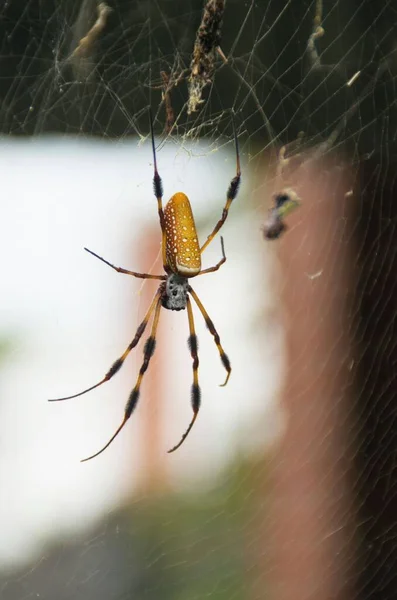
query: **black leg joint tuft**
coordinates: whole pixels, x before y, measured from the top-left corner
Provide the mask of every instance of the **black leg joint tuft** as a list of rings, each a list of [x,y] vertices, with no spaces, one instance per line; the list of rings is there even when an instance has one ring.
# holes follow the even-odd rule
[[[121,359],[117,359],[113,364],[109,370],[105,377],[105,379],[109,379],[115,375],[120,369],[122,366],[124,361]]]
[[[201,393],[200,388],[197,384],[193,383],[192,385],[191,392],[191,402],[194,413],[197,413],[200,407],[201,401]]]
[[[148,322],[144,321],[138,326],[135,337],[140,337],[143,333],[146,327],[147,323]]]
[[[144,353],[145,359],[148,359],[152,357],[154,353],[156,345],[156,341],[154,337],[151,336],[146,340],[144,348]]]
[[[144,349],[144,360],[139,372],[141,376],[145,373],[148,367],[150,360],[154,353],[156,345],[156,341],[154,337],[150,336],[146,341]]]
[[[188,341],[188,346],[192,355],[197,355],[198,349],[198,340],[196,335],[193,334],[189,336]]]
[[[139,389],[134,388],[131,393],[127,402],[125,409],[125,416],[127,419],[130,417],[136,406],[139,398],[140,393]]]
[[[237,176],[232,179],[227,194],[227,198],[231,200],[234,200],[238,192],[239,187],[240,183],[240,176]]]
[[[163,188],[162,181],[158,173],[155,173],[154,177],[153,178],[153,187],[156,198],[161,198],[163,195]]]
[[[228,357],[225,353],[222,353],[221,356],[221,360],[226,370],[229,372],[231,369],[230,361]]]
[[[217,335],[214,325],[212,321],[209,317],[206,317],[205,320],[206,325],[212,335]],[[219,336],[218,337],[219,339]]]

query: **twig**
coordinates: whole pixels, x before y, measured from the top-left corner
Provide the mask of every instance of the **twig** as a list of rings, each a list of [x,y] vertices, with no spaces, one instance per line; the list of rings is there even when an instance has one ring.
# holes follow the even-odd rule
[[[211,83],[215,68],[215,61],[217,52],[224,62],[228,61],[220,47],[221,37],[221,30],[225,5],[225,0],[207,0],[203,12],[201,23],[197,32],[190,68],[191,72],[189,80],[189,96],[187,112],[190,114],[197,111],[198,106],[203,103],[202,94],[205,87]]]
[[[170,79],[165,71],[161,71],[160,74],[162,78],[163,82],[163,87],[162,98],[164,102],[166,115],[165,132],[169,134],[174,124],[175,118],[171,100],[171,94],[170,92],[173,85],[177,85],[177,83],[170,85]]]

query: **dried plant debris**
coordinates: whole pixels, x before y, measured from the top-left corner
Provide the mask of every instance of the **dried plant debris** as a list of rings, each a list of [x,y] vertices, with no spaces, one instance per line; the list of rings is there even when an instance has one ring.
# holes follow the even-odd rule
[[[97,19],[86,35],[80,39],[76,47],[70,55],[69,59],[73,64],[77,73],[80,77],[88,75],[95,61],[95,55],[96,43],[100,35],[105,28],[108,16],[113,10],[104,2],[102,2],[97,5]]]
[[[175,122],[175,113],[172,105],[171,90],[175,87],[179,85],[182,80],[184,76],[184,71],[181,71],[178,76],[174,75],[175,74],[168,75],[165,71],[161,71],[160,73],[162,80],[162,102],[164,102],[165,109],[166,115],[166,119],[164,131],[166,134],[170,134],[174,128]]]
[[[321,68],[322,65],[320,56],[316,47],[316,40],[324,35],[324,30],[321,25],[322,21],[322,17],[323,5],[322,0],[317,0],[316,5],[316,12],[313,25],[313,30],[308,40],[307,45],[307,54],[311,68],[316,69]]]
[[[173,127],[175,121],[175,117],[174,112],[172,105],[170,89],[171,89],[169,77],[165,71],[161,71],[160,73],[163,83],[162,99],[165,105],[166,117],[165,131],[168,135],[170,133]]]
[[[207,0],[203,12],[202,20],[197,32],[190,69],[189,86],[188,115],[196,111],[199,105],[203,103],[202,94],[205,87],[211,83],[215,68],[215,58],[218,53],[225,63],[227,60],[220,47],[221,39],[221,31],[225,5],[225,0]]]
[[[160,71],[161,83],[152,87],[153,90],[161,90],[161,105],[164,105],[165,113],[165,124],[163,134],[171,134],[175,126],[176,121],[174,109],[172,103],[172,89],[178,86],[185,76],[188,69],[182,70],[179,66],[177,70],[172,70],[169,74],[165,71]]]

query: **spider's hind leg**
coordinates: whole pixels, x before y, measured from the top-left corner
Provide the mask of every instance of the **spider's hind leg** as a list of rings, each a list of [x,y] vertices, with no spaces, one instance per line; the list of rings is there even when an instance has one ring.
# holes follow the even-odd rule
[[[154,134],[153,117],[150,109],[149,115],[151,138],[153,158],[154,173],[153,180],[153,188],[154,194],[157,200],[159,218],[162,235],[162,253],[163,265],[165,269],[167,263],[166,258],[166,226],[162,201],[163,193],[163,183],[158,171],[157,162]]]
[[[51,399],[48,400],[51,402],[62,401],[72,399],[80,396],[98,387],[109,380],[119,371],[130,352],[135,348],[142,336],[152,313],[156,305],[160,302],[163,286],[163,284],[161,284],[141,324],[138,327],[135,336],[124,352],[113,364],[103,378],[99,382],[80,392],[66,397]]]
[[[199,364],[197,335],[196,337],[193,313],[191,303],[189,298],[187,295],[187,305],[186,305],[188,313],[189,327],[190,334],[188,340],[189,347],[193,361],[193,382],[191,390],[191,400],[193,411],[193,417],[187,429],[178,444],[176,445],[167,452],[171,453],[178,449],[183,443],[190,432],[198,415],[201,401],[201,393],[198,381],[198,370]]]
[[[216,330],[214,324],[194,290],[189,285],[189,292],[192,296],[196,303],[203,317],[210,332],[213,336],[214,340],[219,352],[222,363],[224,367],[227,372],[227,375],[224,383],[219,385],[223,386],[227,385],[231,372],[231,368],[230,361],[223,348],[221,344],[219,335]]]
[[[124,417],[119,427],[107,443],[96,453],[82,460],[81,462],[86,462],[96,457],[107,449],[123,428],[135,409],[139,399],[141,382],[146,371],[149,365],[150,360],[154,353],[156,342],[156,335],[159,319],[161,307],[161,292],[159,291],[155,297],[156,307],[150,336],[147,339],[143,351],[144,357],[135,386],[131,392],[124,411]]]

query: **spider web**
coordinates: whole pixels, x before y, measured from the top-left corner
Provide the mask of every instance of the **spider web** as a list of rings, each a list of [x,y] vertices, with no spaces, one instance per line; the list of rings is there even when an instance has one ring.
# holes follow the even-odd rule
[[[0,165],[3,188],[2,240],[4,308],[0,331],[2,411],[0,589],[3,600],[27,598],[258,598],[395,598],[397,539],[395,512],[396,465],[395,418],[396,239],[395,230],[396,42],[397,2],[262,0],[55,1],[7,0],[0,8]],[[156,352],[142,386],[140,404],[124,431],[105,454],[84,466],[77,461],[101,446],[116,428],[143,358],[140,347],[117,378],[90,396],[53,406],[44,399],[97,382],[133,337],[155,290],[151,282],[127,281],[80,251],[85,245],[116,264],[140,271],[158,272],[160,234],[152,189],[153,163],[148,135],[148,108],[152,108],[160,173],[164,181],[165,201],[179,188],[191,197],[201,241],[220,216],[227,187],[236,170],[233,136],[234,122],[239,142],[244,182],[223,229],[228,262],[220,271],[192,282],[216,326],[234,369],[227,388],[217,388],[224,375],[211,336],[196,313],[203,406],[195,428],[175,456],[164,453],[177,441],[190,419],[191,358],[186,345],[188,328],[186,314],[162,314]],[[277,192],[291,189],[301,204],[286,220],[287,231],[277,241],[267,242],[262,234]],[[205,268],[220,259],[219,238],[205,251]]]

